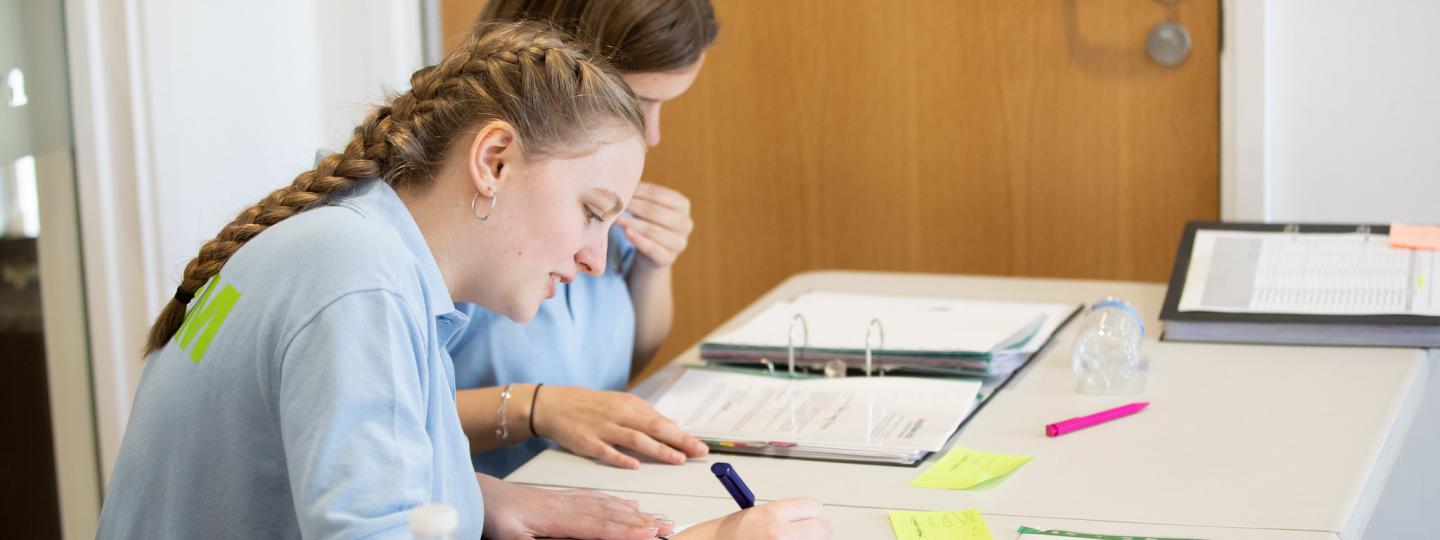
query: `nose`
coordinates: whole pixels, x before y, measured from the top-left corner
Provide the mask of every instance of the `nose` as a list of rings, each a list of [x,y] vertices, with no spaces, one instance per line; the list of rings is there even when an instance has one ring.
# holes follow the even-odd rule
[[[593,235],[599,237],[588,240],[575,255],[575,260],[580,270],[595,277],[603,276],[608,256],[608,241],[609,231],[605,230],[602,234]]]
[[[649,103],[644,110],[644,132],[645,143],[650,147],[657,146],[660,142],[661,137],[660,128],[660,121],[661,103]]]

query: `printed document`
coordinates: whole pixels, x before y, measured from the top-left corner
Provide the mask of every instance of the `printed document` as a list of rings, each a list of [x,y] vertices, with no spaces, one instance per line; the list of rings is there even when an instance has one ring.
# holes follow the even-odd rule
[[[981,386],[979,380],[900,377],[863,377],[791,379],[691,367],[657,401],[656,409],[699,439],[746,444],[775,445],[815,448],[931,452],[940,450],[971,410]]]
[[[1297,234],[1266,232],[1203,230],[1196,232],[1189,271],[1179,303],[1179,311],[1337,315],[1440,315],[1440,292],[1436,291],[1437,266],[1440,262],[1440,252],[1390,247],[1384,235],[1355,233],[1326,234],[1314,233]]]

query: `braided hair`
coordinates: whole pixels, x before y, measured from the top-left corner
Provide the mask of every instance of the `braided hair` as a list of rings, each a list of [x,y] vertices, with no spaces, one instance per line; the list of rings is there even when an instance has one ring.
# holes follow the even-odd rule
[[[515,128],[520,149],[527,158],[543,158],[599,142],[595,137],[609,127],[627,126],[641,132],[644,117],[637,99],[616,71],[603,59],[560,31],[538,22],[479,23],[465,39],[438,64],[417,70],[410,79],[411,89],[372,111],[356,129],[342,151],[323,157],[313,170],[302,172],[287,186],[276,190],[243,211],[200,249],[198,255],[187,263],[174,297],[164,308],[150,329],[144,352],[145,356],[168,344],[184,321],[187,303],[245,243],[280,221],[330,201],[331,194],[346,191],[364,178],[378,177],[398,189],[431,179],[454,141],[477,126],[496,121],[507,122]]]

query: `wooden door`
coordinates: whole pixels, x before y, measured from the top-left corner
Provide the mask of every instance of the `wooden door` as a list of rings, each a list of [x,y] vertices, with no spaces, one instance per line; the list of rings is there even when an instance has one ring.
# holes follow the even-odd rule
[[[674,329],[659,358],[667,361],[785,277],[809,269],[854,269],[1158,281],[1165,280],[1185,220],[1217,218],[1219,201],[1219,0],[926,0],[715,0],[722,31],[694,88],[664,108],[662,145],[650,152],[644,178],[684,191],[694,202],[695,233],[675,269],[677,313]],[[1194,47],[1184,64],[1168,68],[1151,61],[1145,50],[1146,32],[1166,19],[1178,21],[1190,31]],[[448,0],[447,17],[478,10],[480,1]]]

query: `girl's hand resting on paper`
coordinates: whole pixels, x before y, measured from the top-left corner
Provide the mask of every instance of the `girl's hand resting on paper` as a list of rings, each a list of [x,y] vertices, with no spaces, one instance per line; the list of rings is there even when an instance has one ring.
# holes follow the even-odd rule
[[[751,508],[730,514],[722,518],[701,523],[687,529],[677,535],[671,536],[672,540],[818,540],[831,538],[831,526],[820,517],[823,508],[817,501],[807,498],[795,498],[761,504]]]
[[[673,523],[657,519],[655,515],[640,511],[636,502],[588,490],[553,491],[518,485],[485,475],[476,474],[484,499],[484,537],[503,540],[545,538],[644,540],[671,534]]]
[[[639,468],[639,460],[617,450],[615,446],[621,446],[662,462],[676,464],[708,454],[708,448],[700,441],[681,430],[677,424],[661,415],[645,401],[631,394],[584,388],[546,385],[540,388],[531,413],[537,436],[548,438],[575,454],[600,460],[616,467],[631,469]]]

